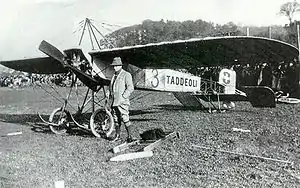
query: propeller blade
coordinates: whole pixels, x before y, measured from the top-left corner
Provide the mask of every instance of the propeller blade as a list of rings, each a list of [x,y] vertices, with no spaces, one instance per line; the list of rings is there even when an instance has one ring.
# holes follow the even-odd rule
[[[43,52],[49,56],[55,59],[64,64],[65,56],[63,53],[54,46],[44,40],[43,40],[39,46],[39,50]]]

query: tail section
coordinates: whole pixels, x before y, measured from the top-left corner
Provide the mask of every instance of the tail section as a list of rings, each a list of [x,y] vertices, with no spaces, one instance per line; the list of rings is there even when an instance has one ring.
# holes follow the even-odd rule
[[[276,107],[275,96],[274,92],[271,88],[264,86],[244,86],[245,91],[249,100],[253,107],[268,107],[272,108]]]
[[[222,69],[219,74],[219,84],[223,85],[224,87],[224,94],[236,94],[236,72],[234,70],[226,69]]]

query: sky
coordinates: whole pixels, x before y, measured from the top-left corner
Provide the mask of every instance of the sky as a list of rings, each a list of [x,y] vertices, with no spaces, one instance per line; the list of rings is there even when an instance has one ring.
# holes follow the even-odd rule
[[[281,5],[292,0],[9,0],[0,0],[1,5],[0,10],[0,60],[7,60],[40,57],[44,55],[38,49],[40,42],[44,39],[62,50],[67,48],[78,47],[80,36],[79,27],[79,23],[87,17],[94,20],[97,27],[102,33],[106,34],[119,28],[136,24],[140,24],[143,20],[148,19],[157,21],[162,19],[167,20],[181,21],[190,20],[194,21],[200,19],[216,23],[223,24],[230,22],[241,25],[254,25],[258,26],[281,25],[288,23],[287,18],[278,14]],[[88,35],[85,34],[83,47],[86,52],[91,51],[91,47],[87,44],[89,41]],[[105,23],[115,25],[112,27],[100,23]]]

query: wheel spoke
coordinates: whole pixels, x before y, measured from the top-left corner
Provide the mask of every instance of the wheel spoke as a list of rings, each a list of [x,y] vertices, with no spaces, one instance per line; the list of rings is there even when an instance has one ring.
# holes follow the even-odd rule
[[[49,118],[49,122],[57,124],[57,126],[50,126],[51,131],[55,133],[56,134],[62,134],[66,132],[69,127],[69,124],[67,112],[66,110],[64,111],[63,112],[61,108],[57,108],[59,109],[55,109],[51,114]]]
[[[113,118],[110,112],[102,110],[103,109],[98,109],[92,114],[90,123],[90,127],[92,131],[92,132],[96,137],[100,137],[101,134],[106,134],[106,136],[108,136],[112,133],[113,129]]]

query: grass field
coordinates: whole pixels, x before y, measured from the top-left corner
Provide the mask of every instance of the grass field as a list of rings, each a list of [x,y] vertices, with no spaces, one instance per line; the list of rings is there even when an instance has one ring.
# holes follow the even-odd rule
[[[172,130],[180,132],[180,139],[172,139],[154,150],[154,157],[122,162],[109,162],[110,157],[116,156],[109,150],[120,143],[113,143],[103,139],[98,139],[88,132],[79,129],[69,134],[61,135],[54,135],[48,127],[40,125],[36,113],[38,111],[45,115],[50,114],[53,109],[59,106],[60,102],[47,95],[43,90],[35,88],[16,89],[0,88],[0,129],[1,133],[0,142],[0,187],[6,188],[17,187],[29,187],[33,188],[54,187],[54,181],[64,180],[65,186],[70,188],[77,187],[289,187],[300,187],[300,105],[290,105],[278,104],[276,108],[252,108],[250,104],[244,102],[236,103],[236,110],[223,113],[208,113],[203,111],[184,109],[172,94],[141,91],[135,91],[132,102],[131,115],[135,138],[144,131],[153,128],[162,128],[167,131]],[[293,162],[290,164],[260,159],[193,147],[192,144],[235,152],[283,160]],[[231,128],[251,129],[251,133],[235,132]],[[22,135],[5,136],[8,132],[22,131]],[[124,141],[126,135],[123,126],[121,135]]]

